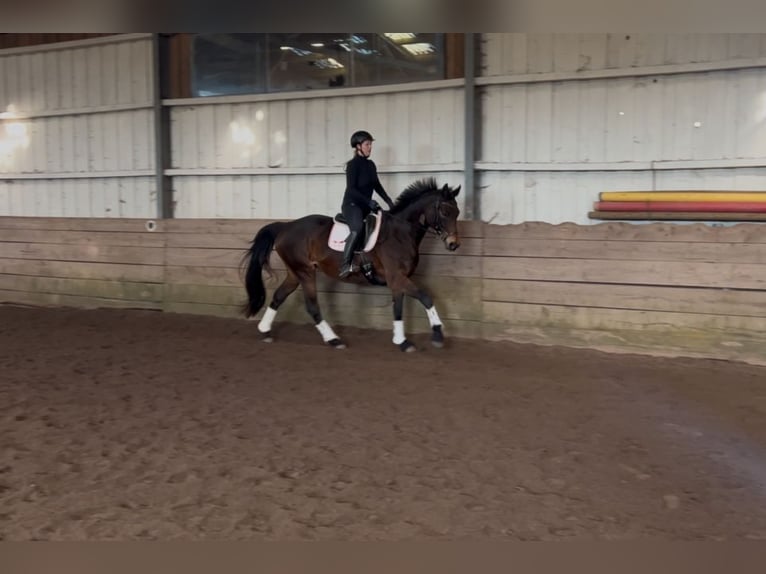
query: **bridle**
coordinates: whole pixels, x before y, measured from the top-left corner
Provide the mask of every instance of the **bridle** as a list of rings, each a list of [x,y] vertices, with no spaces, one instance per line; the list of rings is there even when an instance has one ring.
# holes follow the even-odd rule
[[[435,221],[430,221],[426,218],[424,223],[420,224],[426,233],[432,233],[440,238],[440,240],[444,242],[450,234],[443,228],[442,223],[444,217],[441,210],[443,202],[443,200],[439,199],[434,207]]]

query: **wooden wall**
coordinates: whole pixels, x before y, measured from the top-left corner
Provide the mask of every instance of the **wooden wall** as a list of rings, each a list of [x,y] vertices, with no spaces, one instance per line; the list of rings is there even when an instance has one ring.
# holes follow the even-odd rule
[[[722,227],[703,225],[605,223],[592,225],[530,223],[501,225],[461,221],[462,245],[458,253],[448,253],[437,240],[426,238],[417,280],[432,292],[448,336],[562,345],[647,354],[710,357],[766,364],[766,226],[745,224]],[[159,220],[155,231],[147,231],[145,220],[0,217],[0,303],[86,307],[123,307],[236,317],[244,295],[238,264],[250,241],[266,220]],[[390,294],[385,288],[349,286],[325,277],[320,280],[320,304],[330,323],[391,330]],[[282,309],[277,319],[310,324],[299,290]],[[425,332],[429,328],[424,312],[415,301],[406,302],[407,332]],[[271,258],[280,280],[281,263],[275,253]],[[269,298],[277,280],[268,280]]]
[[[485,228],[482,295],[486,337],[540,343],[550,343],[643,353],[749,359],[760,363],[766,359],[766,228],[753,223],[718,228],[704,225],[602,223],[592,226],[529,223],[517,225],[491,226]]]

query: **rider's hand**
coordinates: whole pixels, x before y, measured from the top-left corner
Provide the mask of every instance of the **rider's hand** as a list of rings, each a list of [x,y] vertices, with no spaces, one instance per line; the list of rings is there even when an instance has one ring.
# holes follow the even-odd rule
[[[372,199],[371,198],[369,205],[371,212],[376,212],[380,210],[380,206],[376,200]]]

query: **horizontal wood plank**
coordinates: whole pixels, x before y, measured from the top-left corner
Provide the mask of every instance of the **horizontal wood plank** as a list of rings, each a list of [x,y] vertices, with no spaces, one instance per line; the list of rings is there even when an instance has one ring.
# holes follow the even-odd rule
[[[596,309],[485,302],[484,338],[491,340],[502,340],[545,345],[560,345],[624,353],[638,353],[648,355],[697,357],[744,361],[755,364],[766,365],[766,356],[764,352],[763,319],[736,318],[731,322],[728,317],[603,309]]]
[[[164,286],[157,283],[139,283],[124,281],[110,281],[98,279],[78,279],[28,276],[24,275],[6,275],[0,274],[0,289],[6,291],[18,291],[68,295],[137,301],[147,301],[160,302],[163,297]]]
[[[158,219],[120,218],[55,218],[0,216],[0,229],[21,229],[50,231],[54,230],[119,232],[158,233],[163,231],[167,221]],[[153,225],[153,231],[147,231],[147,225],[150,221]]]
[[[387,331],[392,330],[392,320],[390,315],[375,313],[360,313],[357,309],[334,306],[323,311],[325,318],[333,327],[339,335],[343,336],[342,326],[377,329]],[[238,307],[234,305],[220,305],[167,301],[162,309],[167,312],[210,315],[244,319]],[[278,338],[280,322],[304,325],[308,328],[314,328],[311,319],[301,305],[285,303],[274,321],[274,332]],[[479,321],[453,320],[445,321],[443,329],[446,337],[477,338],[482,336],[483,324]],[[428,334],[431,329],[427,319],[423,316],[404,314],[405,333]],[[254,340],[260,338],[255,325],[260,318],[260,314],[251,320]],[[385,334],[383,340],[390,341],[390,335]],[[321,345],[321,338],[317,333],[317,342]]]
[[[328,312],[335,308],[347,307],[362,313],[382,314],[392,319],[391,291],[384,287],[360,287],[344,284],[323,283],[318,285],[318,301],[323,313]],[[481,307],[475,303],[480,299],[481,282],[476,279],[469,282],[453,279],[431,286],[424,280],[419,283],[431,294],[438,312],[443,319],[481,320]],[[164,299],[174,302],[238,306],[246,300],[246,292],[243,286],[169,283],[165,287]],[[419,302],[408,298],[405,302],[405,313],[426,318],[425,311]],[[299,288],[287,300],[298,304],[300,308],[304,308],[303,291]],[[267,284],[267,305],[270,301],[277,283]],[[337,290],[337,285],[343,285],[344,290]]]
[[[249,236],[252,238],[261,228],[276,221],[289,221],[287,220],[257,219],[170,219],[163,221],[163,231],[170,234],[176,233],[209,234],[231,234]]]
[[[137,232],[87,231],[30,229],[0,229],[0,243],[5,242],[50,244],[71,244],[86,245],[146,247],[163,248],[165,244],[165,235],[161,233]]]
[[[576,329],[623,330],[638,330],[648,333],[660,334],[674,332],[685,332],[690,338],[706,331],[735,332],[757,338],[762,337],[766,321],[760,317],[753,317],[649,311],[576,307],[557,305],[543,305],[519,303],[505,303],[488,301],[483,303],[483,313],[486,321],[492,323],[512,323],[516,325],[533,325],[543,329],[549,326],[563,327]]]
[[[587,307],[727,315],[766,317],[766,291],[750,291],[719,289],[706,289],[675,287],[662,287],[629,285],[552,282],[484,279],[482,293],[484,301],[543,304],[579,307]]]
[[[528,222],[520,224],[499,225],[491,224],[486,225],[485,238],[512,238],[553,240],[557,239],[570,240],[581,240],[638,241],[675,241],[713,243],[721,242],[732,243],[766,243],[766,226],[755,223],[744,223],[725,226],[713,226],[700,223],[679,224],[662,222],[635,224],[620,222],[608,222],[589,225],[580,225],[572,223],[551,224],[540,222]]]
[[[244,250],[249,248],[254,237],[255,233],[227,233],[221,232],[207,233],[198,231],[196,232],[175,232],[166,234],[167,240],[166,245],[170,248],[203,248],[236,249]],[[482,256],[482,239],[474,237],[461,237],[461,244],[455,255]],[[443,254],[448,253],[444,242],[434,236],[427,236],[422,241],[419,251],[424,254]]]
[[[665,261],[695,261],[737,263],[766,264],[766,250],[762,244],[724,243],[699,243],[687,241],[666,242],[662,241],[625,241],[560,239],[487,238],[484,243],[484,254],[490,256],[585,259],[604,260]]]
[[[507,279],[628,284],[753,289],[766,289],[766,266],[762,265],[700,262],[629,261],[608,261],[577,259],[485,257],[483,263],[484,277],[488,279]]]
[[[111,246],[94,243],[80,245],[0,242],[0,258],[23,259],[40,259],[73,262],[94,262],[117,263],[151,265],[164,265],[164,249],[160,247]]]
[[[130,300],[101,298],[90,296],[78,296],[65,294],[0,290],[0,304],[8,304],[61,307],[69,307],[90,309],[103,308],[114,308],[160,310],[161,303],[150,301],[134,301]]]
[[[0,259],[0,273],[5,274],[68,278],[96,279],[145,283],[162,283],[164,279],[164,270],[162,266],[148,265],[133,265],[102,263],[12,259]]]

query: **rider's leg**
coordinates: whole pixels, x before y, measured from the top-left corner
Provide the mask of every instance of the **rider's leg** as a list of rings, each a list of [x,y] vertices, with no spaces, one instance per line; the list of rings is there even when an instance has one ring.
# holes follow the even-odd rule
[[[356,246],[362,233],[364,223],[362,211],[359,207],[353,204],[343,206],[343,214],[347,222],[350,229],[350,233],[346,240],[346,243],[343,254],[343,259],[339,274],[341,278],[347,277],[353,270],[351,264]]]

